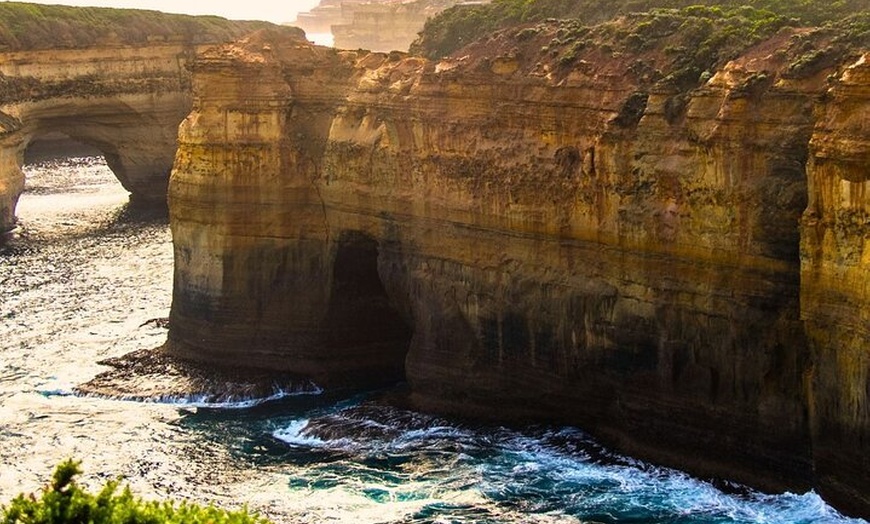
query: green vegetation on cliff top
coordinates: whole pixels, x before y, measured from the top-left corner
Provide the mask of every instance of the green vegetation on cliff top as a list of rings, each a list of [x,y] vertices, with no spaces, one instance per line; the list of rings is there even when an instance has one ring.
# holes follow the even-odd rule
[[[0,2],[0,50],[29,50],[55,48],[83,48],[103,43],[140,44],[152,41],[173,41],[196,44],[228,41],[260,28],[275,26],[271,23],[256,21],[232,21],[218,16],[196,16],[164,13],[149,10],[79,7],[12,2]]]
[[[688,25],[681,29],[708,32],[707,45],[738,43],[744,47],[773,34],[783,27],[811,26],[816,27],[832,25],[837,27],[852,44],[866,46],[870,40],[870,10],[866,0],[835,0],[827,2],[816,0],[493,0],[491,4],[454,7],[429,20],[412,48],[413,52],[432,58],[447,56],[483,36],[503,28],[540,22],[550,19],[569,19],[586,26],[593,26],[624,17],[635,19],[644,17],[648,26],[673,26],[672,21],[662,25],[662,17],[681,20]],[[649,37],[657,37],[656,31],[652,31]]]
[[[118,492],[118,481],[109,481],[96,496],[84,490],[73,479],[80,472],[79,463],[69,460],[56,467],[51,483],[42,490],[41,497],[20,495],[7,506],[0,508],[0,524],[154,524],[170,523],[187,524],[269,524],[267,520],[244,511],[226,511],[210,506],[204,507],[188,503],[175,504],[171,502],[144,501],[133,496],[128,487]]]

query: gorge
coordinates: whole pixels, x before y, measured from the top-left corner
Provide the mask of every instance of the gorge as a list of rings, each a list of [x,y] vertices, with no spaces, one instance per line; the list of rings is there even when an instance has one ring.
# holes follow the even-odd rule
[[[815,488],[844,511],[870,516],[867,441],[868,266],[866,178],[870,147],[868,128],[868,53],[840,47],[832,30],[786,28],[752,46],[719,69],[703,73],[701,86],[687,91],[670,71],[678,71],[679,57],[662,50],[684,44],[685,33],[673,30],[646,46],[620,45],[613,26],[594,31],[549,21],[495,34],[440,62],[409,55],[332,50],[269,32],[201,53],[193,67],[194,108],[182,125],[168,194],[176,263],[167,353],[213,365],[248,366],[298,374],[326,387],[375,386],[407,379],[415,406],[458,415],[575,423],[626,452],[706,476],[729,478],[773,490]],[[573,30],[596,44],[553,44]],[[649,20],[636,18],[623,33],[637,34]]]

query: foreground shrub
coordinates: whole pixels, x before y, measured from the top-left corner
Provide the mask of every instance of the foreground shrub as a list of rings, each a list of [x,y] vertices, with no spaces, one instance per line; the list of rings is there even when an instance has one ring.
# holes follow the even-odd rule
[[[41,497],[21,494],[14,499],[9,506],[0,508],[0,524],[67,524],[71,523],[116,524],[204,523],[217,524],[268,524],[267,520],[249,513],[245,510],[232,512],[219,509],[212,506],[204,507],[184,502],[177,504],[172,502],[144,501],[133,496],[128,486],[119,492],[119,482],[109,481],[96,495],[86,492],[75,482],[74,477],[82,472],[77,461],[67,460],[56,468],[51,483],[42,490]]]

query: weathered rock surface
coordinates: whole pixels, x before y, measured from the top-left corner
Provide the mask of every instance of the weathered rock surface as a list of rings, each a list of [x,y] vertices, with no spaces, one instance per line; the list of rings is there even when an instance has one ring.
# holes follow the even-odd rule
[[[189,66],[197,53],[208,46],[234,39],[244,34],[250,23],[210,20],[216,34],[178,34],[176,38],[163,36],[132,43],[127,38],[109,35],[84,47],[70,47],[59,43],[57,48],[12,48],[6,39],[9,35],[8,20],[0,20],[4,39],[0,59],[0,234],[15,225],[15,206],[24,186],[24,177],[20,169],[27,146],[44,135],[64,135],[101,151],[122,185],[138,200],[165,202],[167,185],[177,143],[177,126],[190,111],[191,103]],[[176,21],[172,16],[155,13],[149,23],[155,24],[163,20]],[[288,28],[286,32],[301,35],[300,31]],[[48,15],[59,6],[47,6]],[[115,27],[118,32],[123,33],[124,27]]]
[[[867,514],[870,501],[870,456],[867,452],[870,441],[870,197],[867,193],[870,176],[870,54],[865,53],[848,66],[821,105],[810,147],[809,176],[809,203],[802,221],[802,273],[802,314],[813,353],[812,368],[812,405],[815,464],[823,493],[828,494],[842,507]]]
[[[416,404],[435,410],[490,417],[557,420],[580,425],[624,450],[706,476],[722,476],[770,489],[803,489],[816,485],[815,468],[831,501],[853,496],[850,510],[870,515],[870,482],[866,477],[867,433],[867,204],[860,191],[867,172],[867,70],[863,63],[832,62],[800,75],[789,68],[801,41],[827,38],[822,32],[785,32],[750,49],[689,94],[660,87],[648,72],[671,67],[668,55],[648,49],[628,58],[601,47],[586,47],[569,67],[540,57],[541,40],[492,40],[466,55],[436,63],[413,57],[329,50],[265,33],[203,54],[194,65],[194,105],[182,126],[169,192],[176,265],[168,351],[177,356],[221,365],[239,363],[308,376],[321,385],[374,384],[407,378]]]
[[[307,380],[287,375],[282,376],[266,370],[248,368],[238,365],[231,368],[198,366],[166,354],[158,349],[144,349],[121,357],[104,360],[99,363],[110,368],[89,381],[76,387],[75,394],[130,401],[172,403],[183,406],[250,406],[287,396],[306,395],[316,395],[322,391]]]

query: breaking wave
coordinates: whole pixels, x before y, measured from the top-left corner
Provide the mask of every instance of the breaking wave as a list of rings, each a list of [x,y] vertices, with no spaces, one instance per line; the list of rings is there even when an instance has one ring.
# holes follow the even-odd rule
[[[430,523],[451,522],[489,522],[678,523],[828,524],[864,522],[843,517],[824,502],[816,493],[767,495],[737,485],[727,492],[708,482],[671,469],[658,467],[609,451],[577,428],[540,426],[521,428],[469,426],[393,407],[364,402],[358,405],[293,420],[273,432],[273,436],[303,459],[304,466],[290,477],[290,488],[317,492],[342,490],[381,505],[404,505],[405,515],[394,522]]]
[[[319,395],[323,393],[323,389],[311,382],[292,385],[273,385],[271,393],[255,395],[231,393],[240,389],[237,384],[230,384],[223,388],[215,388],[215,392],[203,392],[180,395],[174,394],[142,395],[109,395],[78,391],[74,388],[66,389],[42,389],[37,391],[44,396],[76,396],[134,402],[167,404],[183,408],[223,409],[248,409],[266,403],[298,396]]]

